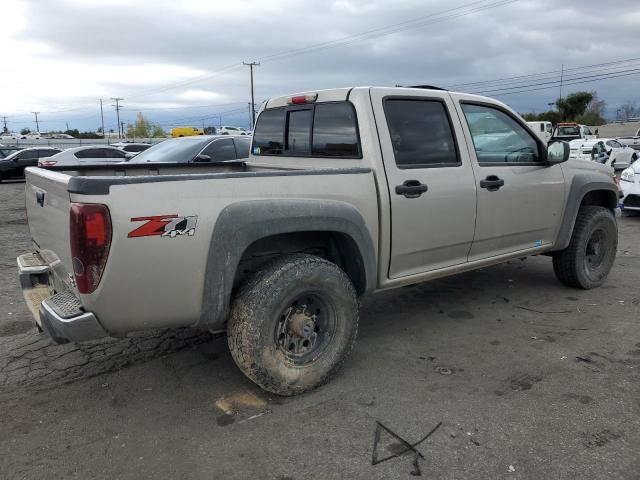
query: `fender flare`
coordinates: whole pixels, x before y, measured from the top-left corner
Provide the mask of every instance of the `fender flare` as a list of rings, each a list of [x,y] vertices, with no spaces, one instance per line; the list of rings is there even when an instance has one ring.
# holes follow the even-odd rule
[[[201,316],[197,326],[213,329],[221,328],[226,321],[229,311],[233,285],[238,265],[246,249],[257,240],[279,234],[309,231],[341,233],[351,238],[359,250],[366,280],[365,292],[370,292],[376,288],[377,266],[376,255],[372,238],[364,220],[360,214],[353,206],[343,202],[328,200],[261,200],[239,202],[225,207],[220,213],[214,226],[207,259],[203,290]]]
[[[578,212],[584,197],[589,193],[595,191],[603,191],[610,192],[610,203],[607,207],[612,210],[617,207],[618,199],[618,193],[616,185],[611,181],[607,181],[603,180],[602,174],[588,173],[584,173],[575,175],[572,180],[562,220],[561,226],[558,233],[553,251],[558,251],[567,248],[570,242]]]

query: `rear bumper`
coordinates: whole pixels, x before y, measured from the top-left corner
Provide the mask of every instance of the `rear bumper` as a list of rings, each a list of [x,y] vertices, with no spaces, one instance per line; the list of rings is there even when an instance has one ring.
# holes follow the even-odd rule
[[[38,253],[23,254],[17,258],[21,286],[26,303],[40,329],[56,343],[80,342],[104,337],[109,335],[100,324],[94,313],[84,311],[80,301],[70,290],[54,293],[51,285],[52,265],[48,264]]]

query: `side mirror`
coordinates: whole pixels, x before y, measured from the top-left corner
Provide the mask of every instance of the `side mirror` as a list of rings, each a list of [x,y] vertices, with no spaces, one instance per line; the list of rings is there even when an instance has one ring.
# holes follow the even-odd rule
[[[570,151],[570,147],[568,143],[561,141],[550,143],[547,148],[547,164],[552,165],[558,164],[566,161],[569,159]]]
[[[194,162],[209,162],[211,161],[211,157],[208,155],[204,154],[200,154],[195,157]]]

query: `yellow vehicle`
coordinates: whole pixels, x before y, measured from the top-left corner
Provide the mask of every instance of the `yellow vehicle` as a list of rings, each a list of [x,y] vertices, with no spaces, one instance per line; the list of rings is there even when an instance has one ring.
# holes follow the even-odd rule
[[[193,127],[175,127],[170,130],[170,135],[172,138],[181,137],[201,135],[204,135],[204,130]]]

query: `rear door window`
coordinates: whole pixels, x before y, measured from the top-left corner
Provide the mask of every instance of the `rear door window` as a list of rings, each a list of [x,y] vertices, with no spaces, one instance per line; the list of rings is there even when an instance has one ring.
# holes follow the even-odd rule
[[[105,158],[104,149],[100,148],[91,148],[87,149],[78,151],[73,154],[78,158],[82,159],[87,158]]]
[[[459,159],[451,124],[445,106],[441,101],[429,100],[397,99],[387,99],[384,103],[385,114],[393,147],[396,163],[399,168],[415,168],[457,166],[461,164]]]
[[[203,150],[202,154],[211,156],[211,161],[224,161],[236,159],[236,151],[234,145],[233,139],[227,138],[223,139],[216,140],[208,146]]]
[[[122,151],[117,149],[103,149],[104,153],[104,158],[116,158],[121,159],[126,158],[126,154]]]
[[[44,150],[39,150],[38,155],[39,153],[39,158],[46,158],[60,152],[58,150],[46,149]]]

